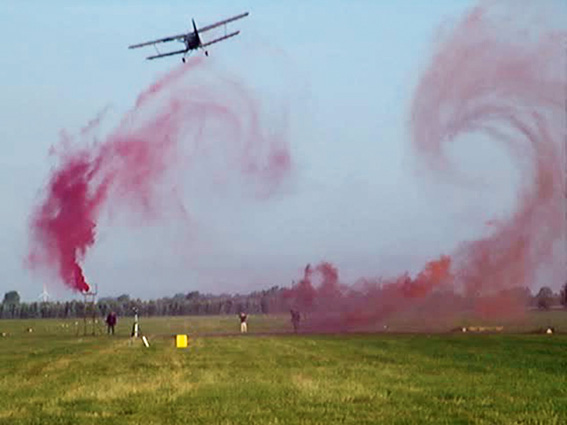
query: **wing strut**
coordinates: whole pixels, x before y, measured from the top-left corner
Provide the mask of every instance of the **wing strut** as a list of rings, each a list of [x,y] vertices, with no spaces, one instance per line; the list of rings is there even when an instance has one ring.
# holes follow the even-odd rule
[[[204,44],[200,47],[206,47],[216,43],[227,39],[235,36],[239,34],[240,32],[241,31],[236,31],[234,32],[219,38],[215,39]]]

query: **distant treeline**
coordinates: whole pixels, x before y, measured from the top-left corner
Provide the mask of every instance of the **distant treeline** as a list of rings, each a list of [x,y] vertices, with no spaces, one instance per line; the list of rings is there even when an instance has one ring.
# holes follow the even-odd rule
[[[289,298],[285,296],[288,289],[275,286],[267,290],[258,291],[243,295],[222,295],[202,294],[197,291],[190,292],[186,294],[179,293],[171,297],[166,297],[154,300],[133,299],[126,294],[114,298],[107,296],[96,301],[94,313],[99,316],[106,316],[111,310],[120,316],[133,316],[136,311],[143,316],[171,316],[237,314],[242,311],[251,314],[269,314],[286,312],[290,309]],[[3,301],[0,305],[0,318],[5,319],[49,318],[76,318],[83,317],[85,313],[92,314],[91,305],[86,305],[84,301],[80,300],[61,302],[20,302],[20,296],[16,290],[5,293]],[[504,297],[513,297],[524,300],[527,308],[547,309],[562,306],[567,307],[567,283],[558,294],[548,287],[542,287],[535,296],[526,288],[517,288],[503,291]],[[449,298],[452,303],[463,303],[467,299],[462,295],[451,293]],[[443,294],[439,294],[441,303],[445,299]]]
[[[287,311],[287,305],[283,295],[285,289],[273,286],[271,289],[253,292],[245,295],[220,295],[202,294],[197,291],[190,292],[186,294],[179,293],[171,297],[166,297],[155,300],[147,300],[133,299],[127,294],[116,297],[106,297],[98,299],[95,306],[97,315],[106,316],[111,310],[120,316],[133,316],[136,309],[141,316],[209,315],[230,314],[237,314],[242,311],[253,314],[259,314],[278,313]],[[70,318],[83,317],[86,311],[91,314],[89,307],[83,300],[77,300],[61,302],[20,302],[20,296],[15,290],[5,293],[4,299],[0,307],[0,318],[6,319],[17,318],[25,319],[30,318]]]

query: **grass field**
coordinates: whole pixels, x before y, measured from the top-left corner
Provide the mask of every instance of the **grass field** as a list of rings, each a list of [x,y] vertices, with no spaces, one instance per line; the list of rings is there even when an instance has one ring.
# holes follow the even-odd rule
[[[141,319],[142,329],[150,338],[150,348],[129,339],[130,320],[120,319],[117,336],[78,336],[75,321],[0,321],[0,331],[9,335],[0,339],[0,424],[85,424],[92,423],[125,424],[331,424],[465,424],[469,423],[550,424],[567,424],[567,334],[472,334],[468,333],[420,334],[387,333],[375,334],[310,335],[278,333],[289,330],[288,318],[279,316],[252,316],[249,321],[250,333],[246,335],[224,335],[238,329],[237,318],[231,317]],[[534,313],[516,332],[553,324],[558,330],[567,330],[567,312]],[[172,334],[188,332],[191,336],[189,349],[175,349]]]

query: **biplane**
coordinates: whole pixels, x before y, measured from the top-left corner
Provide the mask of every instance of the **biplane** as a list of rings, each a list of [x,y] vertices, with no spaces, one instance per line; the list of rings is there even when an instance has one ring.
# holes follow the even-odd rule
[[[184,62],[187,55],[192,51],[199,49],[203,50],[207,57],[209,52],[205,49],[211,45],[238,35],[241,31],[235,31],[231,33],[226,33],[226,25],[231,22],[241,19],[249,15],[248,12],[202,27],[198,29],[193,18],[192,21],[193,31],[176,35],[170,36],[155,40],[128,46],[129,49],[133,49],[153,45],[156,50],[157,54],[145,58],[151,60],[164,57],[181,54],[183,55],[182,60]],[[224,25],[225,27],[225,34],[218,38],[203,43],[200,36],[201,32],[202,33]],[[158,44],[176,41],[182,42],[186,45],[184,49],[160,53],[157,47]]]

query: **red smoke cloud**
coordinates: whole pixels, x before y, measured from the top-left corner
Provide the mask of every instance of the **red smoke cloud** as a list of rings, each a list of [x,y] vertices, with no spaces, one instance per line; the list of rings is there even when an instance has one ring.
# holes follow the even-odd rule
[[[353,289],[348,286],[340,285],[338,269],[333,265],[327,262],[322,262],[313,269],[310,264],[306,266],[303,278],[290,289],[286,291],[285,295],[296,308],[307,310],[324,310],[328,309],[327,300],[337,301],[348,295]],[[394,279],[381,281],[380,288],[389,291],[396,291],[401,296],[408,298],[420,298],[425,296],[435,288],[452,280],[450,269],[451,258],[443,255],[440,259],[427,263],[424,269],[413,279],[406,273]],[[314,277],[320,280],[319,284],[313,283]]]
[[[242,86],[226,78],[215,77],[213,71],[198,59],[174,69],[139,95],[134,107],[127,113],[114,131],[102,141],[97,141],[92,135],[99,126],[100,118],[95,119],[78,136],[78,142],[66,139],[55,151],[59,158],[59,163],[50,176],[45,198],[32,214],[31,225],[32,244],[28,262],[32,267],[47,266],[55,270],[66,285],[77,291],[89,291],[89,286],[83,274],[81,263],[90,247],[95,243],[98,218],[111,198],[114,205],[126,205],[153,218],[158,218],[161,199],[166,191],[160,191],[169,172],[175,167],[198,160],[206,162],[207,153],[216,149],[226,160],[226,166],[220,172],[227,174],[237,172],[260,183],[263,196],[270,192],[285,176],[291,166],[286,142],[280,134],[266,136],[258,114],[256,102]],[[220,149],[210,144],[221,144]]]
[[[323,263],[314,270],[322,279],[320,286],[312,284],[313,271],[308,267],[302,280],[286,293],[290,307],[306,311],[308,320],[304,327],[319,330],[343,330],[375,324],[399,311],[418,307],[419,302],[438,291],[449,290],[443,296],[447,301],[446,309],[457,308],[470,309],[471,305],[481,316],[510,315],[524,309],[525,295],[514,288],[533,286],[539,268],[549,261],[564,234],[562,179],[562,138],[567,130],[564,108],[567,85],[565,70],[567,65],[562,40],[567,39],[567,34],[534,27],[529,30],[517,24],[515,17],[523,18],[521,4],[492,2],[472,9],[437,46],[435,52],[416,89],[411,114],[411,128],[415,146],[421,158],[431,165],[431,169],[451,178],[455,168],[444,155],[443,147],[465,135],[484,134],[508,149],[520,168],[522,179],[516,210],[507,220],[490,221],[492,233],[489,237],[465,243],[451,257],[445,256],[431,262],[413,279],[407,273],[395,279],[364,279],[352,287],[342,287],[338,282],[338,272],[331,264]],[[431,303],[422,318],[440,313],[439,304]],[[455,298],[455,292],[463,293],[465,298]],[[513,5],[514,10],[507,10],[506,5]]]
[[[337,267],[324,261],[313,269],[309,265],[305,268],[304,275],[300,281],[284,292],[284,297],[291,308],[302,312],[307,320],[303,325],[303,330],[318,331],[342,331],[373,324],[402,309],[408,308],[437,288],[452,283],[451,258],[443,255],[440,259],[429,262],[414,279],[406,273],[394,279],[363,280],[354,286],[340,285]]]
[[[522,181],[516,210],[507,221],[493,223],[493,232],[490,237],[464,244],[455,256],[457,281],[470,294],[488,293],[507,288],[534,284],[538,268],[552,257],[553,250],[564,234],[562,179],[563,156],[561,147],[566,129],[564,110],[566,88],[565,57],[562,41],[567,35],[536,27],[527,29],[515,24],[515,16],[522,18],[522,4],[513,2],[514,9],[509,11],[490,7],[476,7],[458,25],[436,52],[417,89],[412,112],[412,127],[416,148],[439,170],[450,173],[450,166],[443,154],[443,146],[467,134],[485,134],[509,150],[521,171]],[[511,3],[486,3],[491,6],[505,6]]]

